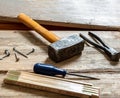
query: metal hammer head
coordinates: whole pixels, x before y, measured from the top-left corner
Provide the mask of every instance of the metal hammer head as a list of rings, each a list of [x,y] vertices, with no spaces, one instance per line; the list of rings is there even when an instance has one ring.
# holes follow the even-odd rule
[[[65,38],[60,39],[60,40],[53,43],[49,46],[48,47],[48,54],[51,59],[56,62],[59,62],[72,57],[75,55],[82,53],[81,52],[84,48],[84,41],[78,34],[74,34],[74,35],[69,36]]]

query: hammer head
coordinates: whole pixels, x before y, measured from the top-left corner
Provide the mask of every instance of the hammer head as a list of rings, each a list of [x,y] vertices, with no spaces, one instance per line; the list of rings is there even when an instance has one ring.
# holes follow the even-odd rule
[[[51,44],[52,45],[48,46],[48,54],[51,59],[56,62],[59,62],[72,57],[75,55],[82,53],[81,52],[84,48],[84,41],[78,34],[74,34],[74,35],[69,36],[65,38],[63,38],[60,40]]]

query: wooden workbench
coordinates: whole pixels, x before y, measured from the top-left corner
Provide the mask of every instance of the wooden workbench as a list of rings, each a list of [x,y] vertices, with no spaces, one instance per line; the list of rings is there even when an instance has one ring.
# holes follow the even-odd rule
[[[23,87],[11,85],[7,85],[3,83],[3,80],[7,71],[10,70],[17,70],[32,71],[33,67],[34,64],[38,62],[52,64],[60,68],[63,68],[69,70],[75,71],[77,70],[81,72],[81,74],[86,75],[92,76],[100,78],[100,80],[83,80],[79,78],[75,77],[75,78],[69,76],[65,77],[76,81],[82,81],[90,83],[98,87],[100,87],[101,93],[100,98],[119,98],[120,94],[120,89],[119,91],[120,85],[120,62],[117,62],[119,63],[109,61],[109,58],[105,55],[91,46],[89,46],[85,45],[84,52],[83,50],[82,55],[78,55],[72,58],[65,61],[59,63],[55,63],[48,58],[47,51],[47,47],[50,43],[48,42],[34,31],[17,31],[13,30],[9,31],[4,30],[6,31],[0,31],[0,57],[2,57],[5,49],[9,50],[11,54],[10,57],[5,58],[2,60],[0,60],[0,97],[3,98],[31,98],[59,98],[73,98],[73,97],[61,95],[53,93],[41,91],[39,90],[31,89]],[[120,32],[114,31],[93,31],[94,33],[98,35],[110,46],[114,48],[119,51],[120,51]],[[13,47],[17,47],[15,48],[25,53],[30,52],[32,48],[35,48],[35,52],[29,55],[28,59],[23,57],[19,55],[16,55],[20,58],[20,62],[15,62],[15,58],[13,50],[12,51]],[[71,35],[69,34],[81,33],[89,37],[87,34],[88,31],[52,31],[55,33],[62,38],[63,37]]]

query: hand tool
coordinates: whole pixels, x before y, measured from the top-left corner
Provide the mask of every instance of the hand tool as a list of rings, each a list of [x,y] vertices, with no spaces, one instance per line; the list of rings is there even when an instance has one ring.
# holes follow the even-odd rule
[[[13,51],[14,51],[23,56],[26,58],[28,58],[27,55],[26,55],[19,51],[14,48],[13,47]]]
[[[100,80],[97,78],[87,76],[81,75],[70,73],[63,69],[60,69],[52,65],[48,64],[37,63],[35,64],[33,69],[35,73],[40,74],[52,76],[61,75],[64,77],[67,75],[65,74],[72,75],[82,77],[88,78],[91,79]]]
[[[60,38],[51,32],[46,29],[42,26],[37,23],[28,16],[23,13],[22,13],[18,15],[18,19],[24,24],[29,27],[33,29],[40,34],[46,39],[50,42],[53,43],[49,46],[48,47],[48,54],[50,58],[56,62],[59,62],[72,57],[76,55],[81,53],[84,48],[84,40],[81,38],[80,38],[79,34],[75,34],[67,37],[65,38],[60,39]]]
[[[98,41],[100,41],[98,42],[102,44],[100,45],[95,43],[90,40],[83,35],[81,33],[80,35],[83,39],[92,45],[101,50],[102,50],[107,54],[111,61],[119,61],[120,56],[120,52],[119,52],[112,48],[106,45],[102,40],[103,39],[99,39],[101,38],[91,32],[88,32],[88,33],[90,36]]]
[[[33,89],[36,89],[44,91],[52,92],[60,94],[69,95],[69,96],[67,97],[72,96],[76,98],[99,98],[100,94],[100,89],[97,87],[95,87],[91,84],[83,82],[77,82],[72,80],[61,78],[48,76],[44,75],[40,75],[33,73],[21,71],[8,71],[8,72],[4,80],[4,83],[16,85],[26,87]]]

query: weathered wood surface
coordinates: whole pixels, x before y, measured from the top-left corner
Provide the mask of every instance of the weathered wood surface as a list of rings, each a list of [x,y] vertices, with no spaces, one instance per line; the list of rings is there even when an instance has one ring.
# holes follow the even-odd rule
[[[40,36],[40,35],[33,31],[0,31],[0,57],[2,57],[5,49],[8,49],[11,53],[10,57],[8,57],[2,60],[0,60],[0,69],[1,71],[10,70],[15,70],[13,69],[20,70],[31,70],[33,66],[36,62],[47,63],[49,63],[62,68],[78,70],[102,68],[102,69],[107,68],[117,69],[120,68],[120,66],[118,66],[120,63],[113,62],[109,61],[109,58],[105,55],[93,48],[86,45],[85,46],[84,50],[81,55],[74,56],[74,57],[59,63],[55,63],[51,60],[49,58],[47,54],[47,46],[52,43],[50,43],[46,40]],[[112,32],[96,31],[92,31],[99,36],[110,46],[114,48],[119,51],[120,51],[120,45],[119,47],[120,41],[120,32]],[[76,34],[81,33],[90,38],[87,34],[87,31],[53,31],[55,34],[62,38],[76,33]],[[13,47],[14,47],[25,54],[29,52],[33,48],[35,48],[35,52],[34,53],[29,55],[28,58],[29,59],[25,58],[18,54],[18,56],[20,59],[20,61],[19,62],[15,62],[14,52],[13,51]]]
[[[95,1],[87,0],[46,0],[5,0],[0,0],[0,20],[3,21],[9,21],[18,22],[16,18],[19,13],[23,12],[35,19],[41,24],[63,26],[73,27],[78,28],[91,29],[114,30],[119,30],[120,24],[120,18],[119,20],[120,14],[120,1],[118,0],[104,0],[100,1],[100,0]]]
[[[50,43],[43,38],[35,32],[33,31],[0,31],[0,57],[4,56],[3,55],[4,50],[6,49],[10,50],[11,54],[10,57],[4,58],[4,59],[0,61],[0,89],[0,97],[13,98],[17,97],[18,98],[22,96],[23,98],[27,98],[27,97],[31,98],[35,97],[44,98],[56,98],[56,96],[59,98],[70,98],[70,96],[65,96],[57,94],[31,89],[20,87],[19,86],[7,85],[3,84],[3,80],[5,76],[5,72],[8,70],[19,70],[32,71],[33,66],[36,62],[47,63],[52,64],[58,67],[70,70],[77,70],[83,72],[80,74],[87,75],[97,77],[101,79],[102,80],[82,80],[79,78],[75,77],[75,78],[68,76],[66,78],[78,81],[84,81],[89,83],[93,83],[93,85],[100,87],[101,91],[101,98],[119,98],[120,94],[119,87],[120,89],[120,73],[120,62],[117,63],[109,61],[107,56],[102,54],[94,48],[89,46],[85,45],[84,52],[83,50],[82,55],[78,55],[72,58],[65,61],[59,63],[55,63],[48,58],[47,51],[47,47]],[[112,31],[94,31],[92,32],[98,35],[110,46],[114,48],[119,51],[120,51],[120,32]],[[32,54],[28,56],[28,59],[25,58],[19,55],[17,56],[21,59],[20,60],[19,62],[15,62],[14,52],[12,51],[13,47],[17,47],[15,48],[19,50],[24,52],[22,53],[26,53],[29,51],[34,47],[36,51]],[[89,37],[87,34],[88,31],[52,31],[56,34],[62,38],[63,37],[68,36],[72,34],[79,33],[81,33]]]

